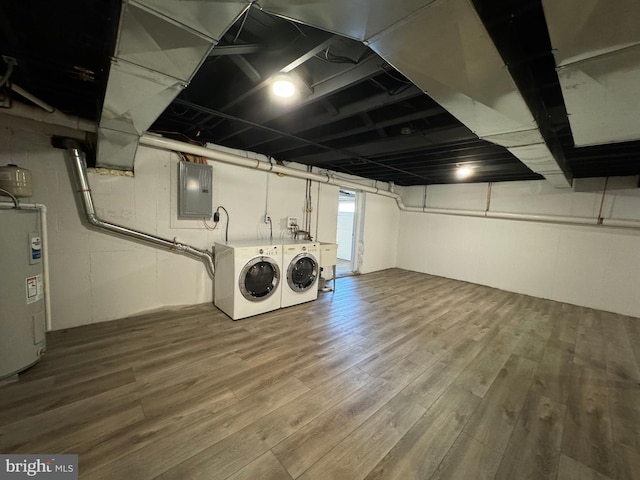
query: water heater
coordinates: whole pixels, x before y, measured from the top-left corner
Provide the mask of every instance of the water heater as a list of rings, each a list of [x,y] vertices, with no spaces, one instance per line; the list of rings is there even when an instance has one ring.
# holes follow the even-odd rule
[[[41,229],[39,211],[22,207],[21,209],[0,209],[0,264],[2,271],[0,278],[0,379],[24,370],[38,361],[45,348],[45,310],[43,277]]]

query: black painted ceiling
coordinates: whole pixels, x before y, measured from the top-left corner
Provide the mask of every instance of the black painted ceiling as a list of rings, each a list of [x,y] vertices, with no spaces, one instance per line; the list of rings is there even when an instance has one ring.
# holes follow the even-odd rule
[[[541,179],[503,148],[478,139],[472,132],[361,43],[267,14],[253,7],[232,26],[189,85],[150,128],[179,139],[213,143],[263,153],[283,161],[292,161],[404,185],[458,182],[453,173],[457,164],[472,162],[479,166],[470,182]],[[99,117],[109,65],[109,56],[114,48],[120,2],[111,0],[68,0],[63,10],[58,3],[32,0],[6,0],[0,3],[0,54],[15,57],[19,64],[11,80],[60,110],[96,121]],[[540,126],[549,145],[565,160],[565,170],[574,177],[640,174],[640,141],[575,149],[555,68],[547,29],[540,0],[473,0],[480,15]],[[269,93],[270,77],[294,62],[300,64],[292,71],[307,87],[299,103],[287,106],[274,102]],[[5,88],[1,93],[6,105],[11,93]],[[0,63],[0,76],[7,67]]]

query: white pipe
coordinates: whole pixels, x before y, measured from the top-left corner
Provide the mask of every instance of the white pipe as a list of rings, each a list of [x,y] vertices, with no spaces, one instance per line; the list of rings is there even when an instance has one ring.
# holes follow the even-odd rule
[[[402,206],[399,205],[399,209],[403,211],[420,213],[424,213],[437,214],[458,216],[475,217],[484,217],[486,216],[484,211],[467,210],[451,209],[437,208],[425,207],[409,207],[402,204]]]
[[[401,211],[473,217],[480,217],[484,216],[498,219],[592,225],[597,225],[597,219],[586,217],[570,217],[564,216],[487,212],[419,207],[409,207],[404,204],[401,197],[396,193],[345,180],[338,180],[331,176],[305,172],[238,155],[210,149],[147,134],[140,137],[140,144],[157,148],[195,154],[220,162],[242,167],[284,174],[290,176],[348,188],[393,198]],[[53,113],[47,113],[24,104],[14,103],[11,109],[2,109],[2,113],[87,132],[97,132],[96,123],[80,118],[63,114],[57,111]],[[601,225],[624,228],[640,229],[640,221],[632,220],[602,219]]]
[[[560,223],[584,225],[598,225],[598,219],[594,217],[582,217],[560,216],[555,215],[533,214],[498,212],[493,212],[489,211],[486,216],[490,218],[506,219],[511,220],[520,220],[538,222]],[[640,227],[640,222],[638,224]]]
[[[65,114],[57,110],[51,113],[42,110],[23,103],[14,102],[11,108],[0,110],[2,114],[33,120],[43,123],[65,127],[85,132],[96,132],[97,128],[95,123],[78,117]],[[78,138],[84,138],[82,136]]]
[[[49,263],[48,240],[47,207],[43,204],[39,204],[40,217],[41,221],[42,239],[43,261],[44,290],[46,329],[50,332],[53,328],[52,322],[51,307],[50,281],[49,274]]]
[[[273,164],[254,159],[151,135],[145,134],[140,139],[140,144],[161,149],[189,153],[232,165],[275,173],[279,173],[298,178],[320,182],[393,198],[401,211],[473,217],[480,217],[485,216],[490,218],[542,222],[593,225],[598,225],[597,218],[563,216],[488,212],[420,207],[409,207],[404,204],[401,197],[396,193],[364,185],[346,180],[340,180],[328,175],[310,173]],[[42,122],[71,128],[87,132],[97,132],[95,123],[79,118],[57,112],[49,114],[23,104],[14,103],[12,109],[2,109],[3,113]],[[640,221],[632,220],[603,219],[601,225],[615,227],[636,229],[640,227]]]
[[[53,328],[52,324],[51,301],[50,287],[49,266],[48,238],[47,215],[47,208],[44,204],[22,203],[20,205],[20,209],[34,209],[39,210],[41,227],[42,243],[43,270],[44,292],[46,330],[50,332]],[[15,207],[10,203],[0,202],[0,208],[5,209],[12,209]]]
[[[640,221],[635,220],[615,219],[611,219],[603,218],[601,225],[606,226],[612,227],[627,228],[640,228]]]
[[[33,103],[49,113],[53,113],[56,109],[50,105],[43,101],[38,98],[22,88],[15,84],[12,84],[11,87],[12,90]]]
[[[216,161],[246,168],[278,173],[297,178],[305,179],[393,198],[401,211],[472,217],[481,217],[525,221],[599,226],[598,218],[499,212],[449,209],[422,207],[409,207],[404,204],[400,195],[394,192],[364,185],[351,181],[338,179],[333,176],[302,171],[230,153],[198,146],[161,137],[145,134],[140,139],[140,144],[165,150],[178,151],[204,157]],[[604,219],[600,224],[612,227],[631,228],[635,229],[640,228],[640,221],[634,220],[626,220]]]
[[[152,135],[145,134],[140,139],[140,144],[166,150],[178,151],[204,157],[224,163],[251,169],[266,171],[278,174],[278,173],[297,178],[304,179],[340,186],[357,190],[386,196],[394,199],[399,198],[398,194],[346,180],[336,180],[333,176],[302,171],[234,154],[177,141]]]

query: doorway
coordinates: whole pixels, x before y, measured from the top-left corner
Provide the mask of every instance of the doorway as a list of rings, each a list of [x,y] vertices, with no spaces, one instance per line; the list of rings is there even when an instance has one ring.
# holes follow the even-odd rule
[[[355,191],[340,189],[339,194],[336,242],[338,244],[336,272],[337,277],[352,275],[354,271],[355,247],[357,196]]]

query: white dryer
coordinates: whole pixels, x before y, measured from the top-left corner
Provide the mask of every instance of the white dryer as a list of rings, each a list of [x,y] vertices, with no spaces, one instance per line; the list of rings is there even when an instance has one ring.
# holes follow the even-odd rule
[[[268,241],[246,241],[240,242],[216,243],[214,247],[215,256],[214,301],[216,306],[234,320],[240,319],[275,310],[280,308],[282,275],[282,246],[272,244]]]
[[[317,299],[318,291],[317,284],[320,270],[319,261],[320,250],[319,243],[306,241],[285,241],[282,247],[283,251],[283,274],[284,278],[282,283],[281,306],[286,307],[312,301]]]

